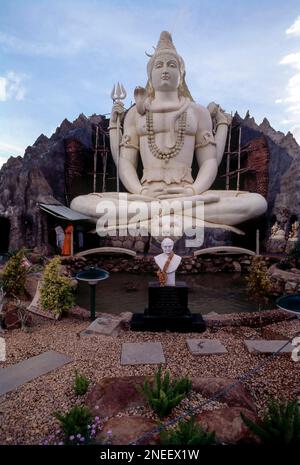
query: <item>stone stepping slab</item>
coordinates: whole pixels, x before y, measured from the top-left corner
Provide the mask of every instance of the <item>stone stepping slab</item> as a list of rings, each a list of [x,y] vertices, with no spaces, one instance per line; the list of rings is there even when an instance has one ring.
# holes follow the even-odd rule
[[[249,353],[256,354],[271,354],[278,351],[282,346],[288,342],[287,340],[244,340],[244,343]],[[285,348],[278,353],[280,354],[291,353],[294,348],[290,343],[283,347]]]
[[[96,335],[96,336],[103,335],[109,336],[114,335],[120,325],[120,320],[116,318],[112,317],[100,317],[93,321],[88,327],[88,328],[80,333],[81,336],[85,336]]]
[[[32,380],[53,370],[71,362],[71,358],[63,354],[51,350],[35,356],[9,367],[0,369],[0,395],[2,395],[13,390],[27,382]]]
[[[220,341],[211,339],[187,339],[187,344],[190,351],[193,355],[213,355],[224,354],[228,353],[227,349],[226,348]]]
[[[102,336],[100,335],[109,336],[114,336],[112,337],[118,336],[119,333],[124,326],[129,323],[132,317],[132,312],[123,312],[118,315],[103,315],[97,318],[83,331],[80,334],[81,337],[88,336]]]
[[[161,342],[146,342],[144,343],[122,343],[121,361],[121,365],[136,365],[153,364],[157,364],[166,363]]]

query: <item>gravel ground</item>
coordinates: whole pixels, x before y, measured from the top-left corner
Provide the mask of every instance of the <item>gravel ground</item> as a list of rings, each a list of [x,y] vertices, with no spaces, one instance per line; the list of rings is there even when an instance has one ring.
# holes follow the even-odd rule
[[[34,325],[29,332],[14,330],[6,334],[8,361],[0,363],[0,367],[9,366],[48,350],[56,350],[72,357],[73,362],[26,384],[0,398],[0,444],[40,444],[58,425],[53,416],[55,410],[66,411],[76,403],[84,403],[84,397],[76,397],[72,389],[75,369],[87,376],[93,385],[104,377],[136,375],[151,375],[157,370],[157,365],[131,366],[120,366],[121,347],[123,342],[161,341],[167,362],[166,367],[175,376],[210,376],[237,377],[256,366],[267,357],[250,355],[243,346],[243,339],[251,339],[260,338],[259,329],[244,327],[227,327],[207,330],[203,335],[172,333],[143,333],[122,331],[117,338],[95,336],[80,338],[78,333],[87,327],[88,323],[70,319],[65,319],[57,322],[34,317]],[[300,394],[300,363],[292,362],[290,355],[282,355],[273,359],[268,365],[246,382],[261,413],[270,397],[284,400],[293,398]],[[186,344],[186,338],[198,338],[219,339],[227,348],[229,353],[224,355],[195,357],[190,354]],[[269,326],[272,330],[285,336],[291,336],[300,331],[300,320],[292,320],[275,324]],[[189,402],[194,405],[204,398],[193,395]],[[208,408],[216,408],[220,405],[216,403]],[[181,411],[177,409],[175,415]]]

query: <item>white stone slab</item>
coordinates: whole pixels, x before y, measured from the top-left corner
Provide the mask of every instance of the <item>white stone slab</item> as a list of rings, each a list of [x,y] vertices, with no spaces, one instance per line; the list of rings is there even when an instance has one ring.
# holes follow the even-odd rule
[[[105,335],[107,336],[114,335],[120,325],[120,319],[111,317],[99,317],[90,324],[87,329],[81,332],[80,334],[81,336],[98,335]]]
[[[244,340],[244,343],[247,349],[250,353],[263,354],[271,354],[278,351],[283,345],[288,342],[284,340]],[[291,353],[294,348],[290,343],[285,346],[283,350],[281,350],[279,354]]]
[[[161,343],[159,342],[147,342],[143,343],[123,343],[122,347],[121,358],[121,365],[158,364],[165,363],[165,359]]]
[[[221,342],[217,340],[205,339],[187,339],[187,344],[190,351],[193,355],[213,355],[229,353],[228,352],[226,348]]]
[[[71,358],[63,354],[51,350],[30,358],[9,367],[0,369],[0,396],[34,379],[66,364],[72,362]]]

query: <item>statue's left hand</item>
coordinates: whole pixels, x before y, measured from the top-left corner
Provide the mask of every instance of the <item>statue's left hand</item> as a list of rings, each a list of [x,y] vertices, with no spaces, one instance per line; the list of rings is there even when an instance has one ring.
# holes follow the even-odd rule
[[[189,186],[186,186],[182,187],[175,187],[166,189],[166,193],[169,194],[180,194],[183,196],[191,196],[196,195],[196,193],[193,187]]]
[[[194,188],[189,185],[188,186],[182,187],[177,187],[165,189],[165,193],[163,194],[158,195],[157,198],[162,200],[164,199],[168,199],[173,196],[175,197],[173,198],[192,198],[197,200],[202,201],[205,203],[213,203],[217,202],[221,199],[218,195],[212,194],[207,195],[203,195],[196,193]]]

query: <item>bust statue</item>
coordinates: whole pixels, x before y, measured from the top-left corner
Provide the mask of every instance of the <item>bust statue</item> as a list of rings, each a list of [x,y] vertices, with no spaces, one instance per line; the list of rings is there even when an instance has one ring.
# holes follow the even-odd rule
[[[170,33],[163,30],[156,48],[147,65],[148,82],[145,88],[137,87],[134,92],[135,104],[126,113],[123,104],[119,101],[113,105],[109,127],[111,151],[119,172],[119,176],[128,193],[127,198],[129,205],[142,203],[148,207],[139,217],[139,223],[152,221],[150,205],[153,200],[170,202],[175,199],[181,215],[183,202],[189,199],[191,207],[183,212],[186,217],[194,218],[199,214],[195,207],[198,200],[204,202],[202,218],[209,227],[220,227],[242,233],[234,226],[263,214],[267,208],[266,200],[259,194],[240,191],[225,190],[209,191],[217,175],[218,167],[222,159],[231,117],[227,114],[214,102],[205,107],[194,102],[185,81],[185,65],[183,59],[176,51]],[[118,208],[121,193],[115,192],[84,194],[75,198],[70,205],[72,209],[90,216],[97,222],[103,214],[103,209],[99,208],[100,203],[109,200]],[[115,219],[115,212],[111,210],[106,213],[106,220],[117,229],[125,224]],[[195,156],[199,167],[197,176],[194,180],[190,170]],[[140,158],[143,168],[143,176],[139,178],[137,172],[137,165]],[[171,215],[176,221],[176,207]],[[123,131],[119,125],[120,119],[123,125]]]
[[[160,270],[157,272],[161,286],[175,286],[175,273],[177,269],[181,262],[181,257],[174,254],[173,249],[174,245],[174,241],[170,238],[166,238],[162,241],[161,245],[163,253],[158,255],[154,257],[154,259]]]

